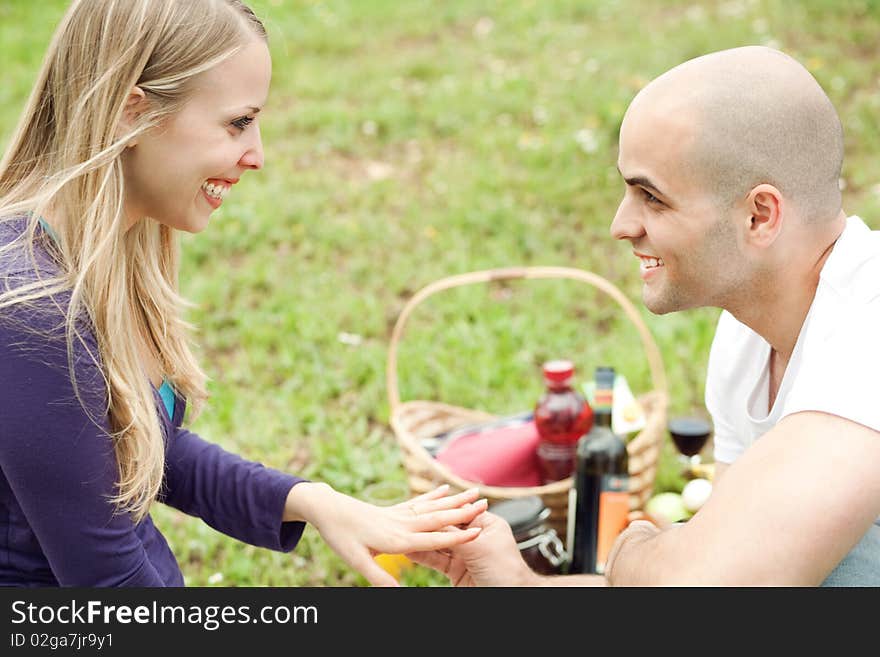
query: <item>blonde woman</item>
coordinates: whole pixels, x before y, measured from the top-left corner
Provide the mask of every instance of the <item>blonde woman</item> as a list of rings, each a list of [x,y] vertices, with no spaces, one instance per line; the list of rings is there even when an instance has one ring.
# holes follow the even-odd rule
[[[293,550],[309,521],[333,549],[373,584],[396,584],[371,558],[374,553],[442,549],[474,538],[478,531],[450,532],[449,527],[468,523],[487,507],[474,491],[449,496],[442,488],[395,507],[381,508],[228,453],[181,427],[187,405],[193,418],[205,398],[205,377],[190,349],[177,286],[176,231],[202,232],[232,186],[264,165],[258,118],[268,95],[271,64],[264,27],[249,8],[237,0],[74,0],[54,35],[28,104],[0,165],[0,380],[3,384],[0,418],[0,584],[14,586],[181,586],[184,582],[178,563],[148,513],[155,500],[171,505],[244,542],[280,551]]]

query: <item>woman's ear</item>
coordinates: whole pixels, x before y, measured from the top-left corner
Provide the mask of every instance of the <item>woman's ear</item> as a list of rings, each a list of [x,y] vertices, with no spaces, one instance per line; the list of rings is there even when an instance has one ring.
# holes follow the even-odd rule
[[[119,139],[134,129],[138,118],[146,108],[146,99],[144,91],[139,87],[135,86],[131,90],[126,99],[123,109],[123,113],[115,133],[115,138]],[[136,145],[138,141],[136,137],[127,144],[127,149]]]

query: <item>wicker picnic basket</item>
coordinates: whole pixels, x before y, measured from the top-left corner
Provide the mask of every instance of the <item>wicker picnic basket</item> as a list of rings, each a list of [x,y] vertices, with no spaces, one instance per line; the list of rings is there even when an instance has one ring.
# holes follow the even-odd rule
[[[573,484],[573,477],[541,486],[529,487],[507,487],[489,486],[462,478],[431,456],[421,443],[422,439],[468,424],[493,420],[496,416],[480,410],[458,407],[434,401],[422,400],[401,401],[398,384],[398,345],[407,321],[415,307],[429,297],[441,291],[465,285],[515,279],[537,279],[560,278],[571,279],[592,285],[608,295],[617,302],[637,329],[648,361],[653,389],[636,397],[645,411],[646,422],[644,428],[627,442],[630,477],[630,519],[640,517],[644,503],[651,497],[660,452],[665,434],[668,399],[665,373],[659,349],[635,307],[613,284],[595,273],[572,268],[556,267],[517,267],[472,272],[440,279],[419,290],[404,306],[393,329],[389,347],[386,375],[390,412],[390,423],[401,449],[410,489],[414,495],[424,493],[445,482],[454,491],[478,487],[491,504],[516,497],[539,495],[550,510],[549,525],[565,536],[569,491]]]

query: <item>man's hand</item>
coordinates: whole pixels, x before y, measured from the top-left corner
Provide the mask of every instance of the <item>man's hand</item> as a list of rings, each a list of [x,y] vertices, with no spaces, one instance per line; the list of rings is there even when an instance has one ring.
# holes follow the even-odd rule
[[[614,566],[617,559],[625,545],[633,546],[646,540],[660,533],[661,530],[652,523],[644,520],[637,520],[630,523],[622,533],[617,538],[614,543],[606,561],[605,572],[605,576],[609,585],[613,587],[616,583],[614,577]]]
[[[413,561],[432,568],[446,575],[454,586],[479,586],[486,587],[519,586],[541,586],[541,578],[531,570],[522,558],[509,525],[500,517],[489,512],[485,512],[476,517],[470,524],[468,529],[478,528],[482,530],[474,540],[455,546],[448,550],[411,553],[407,555]],[[451,527],[449,531],[463,531]]]
[[[478,490],[474,489],[453,495],[447,495],[447,485],[393,506],[379,507],[338,492],[323,483],[300,482],[289,492],[283,520],[303,520],[314,526],[328,545],[350,565],[364,575],[372,585],[397,586],[397,581],[372,559],[378,553],[398,554],[413,551],[431,551],[447,549],[473,539],[481,532],[478,525],[463,531],[454,526],[470,523],[488,507],[486,499],[476,501]]]

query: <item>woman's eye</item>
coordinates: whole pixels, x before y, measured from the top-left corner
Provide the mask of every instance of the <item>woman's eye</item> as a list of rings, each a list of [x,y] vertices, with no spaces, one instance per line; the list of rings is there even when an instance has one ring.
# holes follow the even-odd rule
[[[233,126],[234,126],[240,130],[244,130],[246,127],[252,123],[254,119],[251,117],[245,116],[237,119],[231,122]]]

